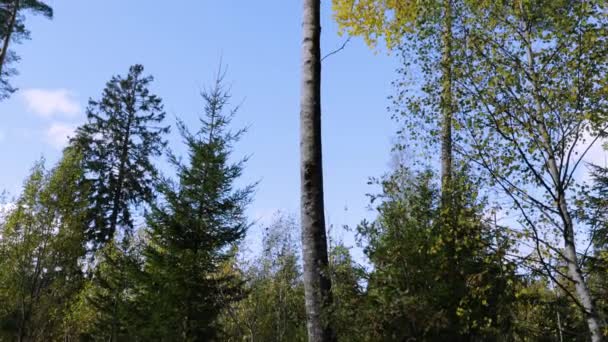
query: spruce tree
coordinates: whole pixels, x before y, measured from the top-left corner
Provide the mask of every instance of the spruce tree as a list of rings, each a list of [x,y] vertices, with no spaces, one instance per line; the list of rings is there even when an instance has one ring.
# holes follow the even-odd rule
[[[117,230],[121,229],[120,233],[130,234],[133,227],[132,207],[151,200],[153,196],[153,183],[158,173],[150,158],[161,155],[166,143],[163,137],[169,131],[169,127],[162,124],[165,116],[161,99],[150,92],[149,87],[154,78],[143,75],[143,66],[135,65],[130,68],[127,77],[115,76],[107,83],[100,101],[90,100],[87,110],[87,123],[78,129],[73,143],[82,150],[84,158],[84,167],[92,183],[91,208],[95,214],[89,228],[89,236],[95,247],[112,240]]]
[[[149,243],[144,253],[146,260],[145,271],[148,282],[145,288],[150,308],[149,316],[156,329],[154,336],[164,339],[178,338],[185,341],[209,341],[216,336],[216,319],[222,308],[236,294],[235,281],[230,275],[219,271],[221,266],[231,255],[229,247],[240,240],[248,227],[244,211],[249,201],[254,184],[236,190],[234,182],[242,175],[245,159],[233,163],[230,159],[233,145],[245,130],[230,131],[228,126],[235,111],[225,112],[231,96],[222,88],[221,76],[217,78],[214,88],[202,93],[205,104],[205,116],[201,119],[202,127],[195,133],[191,133],[181,121],[178,126],[188,149],[189,162],[185,164],[175,157],[171,158],[177,169],[178,182],[165,181],[158,189],[163,201],[154,205],[148,218],[149,234]]]

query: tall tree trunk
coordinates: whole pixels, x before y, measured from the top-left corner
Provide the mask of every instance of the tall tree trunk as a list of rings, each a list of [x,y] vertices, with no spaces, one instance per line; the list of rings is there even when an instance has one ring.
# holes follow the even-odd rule
[[[441,170],[442,202],[445,207],[449,200],[449,191],[452,175],[452,127],[453,113],[452,74],[452,42],[453,38],[452,33],[452,0],[444,0],[443,3],[444,16],[442,26],[442,46],[441,71],[442,72],[440,105],[441,109]]]
[[[301,168],[301,221],[304,271],[303,276],[305,291],[305,303],[307,315],[307,321],[308,341],[313,342],[320,342],[331,341],[335,339],[328,317],[331,301],[331,283],[328,272],[328,257],[324,213],[321,130],[321,90],[320,21],[320,0],[303,0],[303,26],[300,130]]]
[[[2,73],[4,69],[4,66],[6,59],[11,38],[19,9],[20,5],[20,0],[15,0],[11,12],[10,18],[7,24],[5,36],[3,40],[2,45],[0,52],[0,77],[2,77]]]
[[[581,270],[578,264],[578,258],[576,254],[576,249],[574,239],[574,231],[572,222],[569,214],[566,210],[564,218],[565,224],[564,239],[565,249],[564,253],[567,260],[568,274],[574,283],[576,292],[581,304],[585,310],[586,321],[591,335],[592,342],[598,342],[602,341],[602,332],[600,320],[598,315],[589,289],[585,281]],[[565,198],[560,198],[560,208],[565,207],[566,203]]]
[[[566,193],[560,181],[556,186],[558,210],[563,223],[564,254],[569,276],[574,285],[577,296],[585,312],[584,313],[590,333],[592,342],[601,342],[603,338],[601,324],[591,293],[587,285],[580,267],[576,250],[574,231],[574,224],[570,214],[566,197]],[[559,173],[556,160],[552,152],[548,152],[549,157],[547,161],[549,171],[553,179],[559,180]],[[549,136],[546,132],[543,136]]]
[[[581,269],[579,265],[576,249],[574,231],[574,225],[568,207],[565,191],[560,181],[556,186],[558,211],[563,223],[564,255],[569,277],[574,284],[575,290],[580,303],[585,312],[584,313],[590,333],[592,342],[602,342],[602,330],[600,320],[590,291],[585,280]],[[559,180],[559,173],[556,160],[552,152],[548,152],[547,166],[553,179]],[[543,136],[548,136],[545,130]]]
[[[456,223],[452,200],[452,175],[453,171],[452,140],[453,100],[452,85],[453,81],[452,72],[453,67],[452,52],[453,35],[452,30],[452,0],[443,0],[443,12],[441,42],[441,91],[440,100],[441,122],[441,216],[442,228],[449,238],[445,247],[448,258],[447,271],[446,275],[451,286],[451,302],[448,316],[450,321],[451,337],[454,341],[463,341],[468,339],[460,333],[457,328],[460,320],[457,310],[458,304],[464,293],[463,280],[459,272],[460,267],[456,244],[459,242],[460,232]]]

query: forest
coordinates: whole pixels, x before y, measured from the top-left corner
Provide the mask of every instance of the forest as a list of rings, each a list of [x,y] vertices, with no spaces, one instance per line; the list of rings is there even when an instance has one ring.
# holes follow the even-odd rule
[[[248,107],[233,96],[231,80],[240,78],[223,64],[205,68],[215,80],[203,86],[197,101],[196,124],[168,110],[156,84],[161,83],[141,63],[107,76],[100,92],[88,94],[84,123],[75,128],[57,160],[33,159],[18,193],[5,193],[0,204],[0,341],[290,341],[328,342],[495,341],[608,341],[608,165],[601,158],[589,159],[593,151],[608,151],[608,0],[334,0],[326,7],[318,0],[283,0],[298,2],[300,32],[298,70],[299,113],[277,109],[277,114],[299,118],[299,131],[287,132],[299,140],[299,186],[281,185],[283,191],[298,194],[299,212],[277,212],[269,222],[258,222],[248,213],[259,189],[274,179],[246,182],[242,178],[255,154],[241,153],[239,142],[253,131],[236,120]],[[391,151],[374,151],[392,156],[383,174],[369,174],[371,217],[350,217],[357,225],[334,228],[327,214],[324,153],[322,82],[332,59],[338,58],[358,39],[370,53],[388,54],[396,63],[384,114],[391,118],[393,135]],[[37,43],[37,31],[30,28],[32,19],[53,23],[61,13],[53,0],[0,0],[0,123],[12,115],[2,104],[19,95],[20,65],[32,57],[17,47]],[[338,27],[342,45],[320,51],[324,17]],[[354,245],[332,235],[330,227],[352,237]],[[261,243],[251,250],[243,242],[254,233]],[[159,6],[163,3],[150,0],[146,6]]]

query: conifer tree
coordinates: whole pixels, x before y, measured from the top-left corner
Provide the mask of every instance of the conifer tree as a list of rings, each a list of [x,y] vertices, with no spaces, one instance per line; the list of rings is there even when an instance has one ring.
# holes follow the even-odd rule
[[[88,336],[95,339],[108,340],[113,342],[133,339],[142,336],[147,328],[140,323],[148,320],[141,310],[138,287],[141,282],[141,241],[131,238],[122,242],[110,241],[98,252],[100,256],[99,261],[92,273],[92,278],[82,293],[84,304],[77,313],[82,318],[89,310],[95,313],[90,325],[80,336]]]
[[[150,92],[149,87],[154,78],[143,75],[143,66],[135,65],[130,68],[127,77],[115,76],[106,84],[101,100],[90,100],[87,110],[87,123],[79,128],[73,142],[82,151],[84,158],[84,168],[92,183],[91,208],[95,214],[89,228],[89,235],[96,248],[112,239],[119,228],[119,233],[130,234],[133,227],[133,206],[150,201],[153,196],[153,182],[158,173],[150,158],[161,155],[166,143],[163,136],[169,131],[169,127],[162,124],[165,115],[161,99]]]
[[[147,282],[144,286],[150,308],[149,317],[155,324],[154,336],[171,339],[176,336],[185,341],[206,341],[214,339],[217,333],[216,319],[226,302],[237,293],[233,276],[220,271],[220,266],[232,255],[230,247],[243,237],[248,226],[244,211],[252,193],[253,185],[235,189],[235,181],[241,176],[246,158],[236,162],[230,161],[233,145],[245,130],[230,131],[229,125],[236,110],[228,111],[226,107],[229,103],[230,95],[222,86],[221,72],[213,88],[201,94],[205,102],[204,116],[201,120],[202,127],[195,133],[190,132],[182,121],[178,124],[179,129],[188,149],[189,162],[185,163],[175,157],[171,158],[177,169],[178,182],[164,181],[158,189],[163,201],[154,205],[148,218],[149,242],[144,252],[146,260],[145,271]]]
[[[43,1],[37,0],[0,0],[0,100],[5,99],[13,93],[16,89],[11,86],[8,79],[16,73],[15,69],[9,66],[18,61],[19,57],[15,52],[9,49],[11,43],[18,43],[25,39],[30,39],[30,32],[26,29],[24,17],[24,12],[30,12],[34,14],[40,14],[50,19],[53,17],[53,9]]]

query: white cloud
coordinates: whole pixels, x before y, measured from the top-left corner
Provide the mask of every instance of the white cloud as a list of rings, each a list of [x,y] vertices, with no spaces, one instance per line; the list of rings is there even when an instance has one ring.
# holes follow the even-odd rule
[[[73,136],[76,127],[72,125],[61,123],[54,123],[46,130],[45,134],[47,142],[51,144],[54,148],[60,149],[64,147],[68,141],[69,137]]]
[[[21,92],[22,99],[24,100],[28,110],[44,118],[49,118],[58,115],[58,116],[73,117],[77,116],[81,111],[80,105],[74,97],[74,93],[65,89],[26,89]]]

